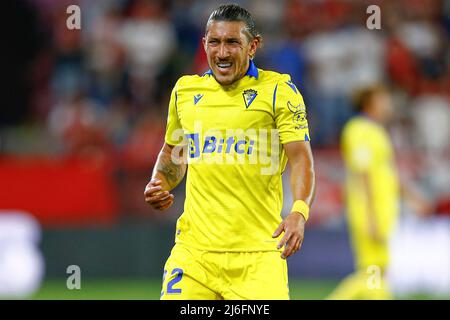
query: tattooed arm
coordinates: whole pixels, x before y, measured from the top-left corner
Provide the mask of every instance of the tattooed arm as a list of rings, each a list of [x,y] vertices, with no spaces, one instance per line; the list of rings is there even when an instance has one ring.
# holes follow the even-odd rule
[[[165,143],[160,152],[157,159],[153,172],[152,179],[158,179],[162,181],[161,185],[163,190],[172,190],[180,183],[184,176],[186,171],[186,163],[183,158],[183,149],[179,148],[180,152],[173,152],[173,160],[172,157],[172,152],[175,147]]]
[[[154,168],[151,181],[147,185],[144,192],[145,200],[148,203],[154,208],[160,210],[165,210],[170,207],[173,203],[174,196],[169,191],[176,187],[180,183],[184,176],[186,171],[186,162],[184,158],[183,149],[174,150],[175,147],[165,143],[160,152]]]

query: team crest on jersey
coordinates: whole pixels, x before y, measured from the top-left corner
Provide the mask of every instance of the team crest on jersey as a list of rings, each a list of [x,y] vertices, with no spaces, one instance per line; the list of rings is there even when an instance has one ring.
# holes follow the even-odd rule
[[[306,127],[306,123],[307,117],[306,110],[305,106],[301,103],[297,104],[299,105],[294,105],[289,101],[288,100],[287,105],[288,109],[294,114],[293,116],[293,120],[294,122],[299,124],[299,126],[295,128],[297,129],[301,129]]]
[[[198,102],[203,96],[203,94],[198,94],[194,96],[194,104],[195,106]]]
[[[246,108],[248,108],[254,100],[255,99],[257,95],[257,91],[253,89],[248,89],[243,92],[243,96]]]

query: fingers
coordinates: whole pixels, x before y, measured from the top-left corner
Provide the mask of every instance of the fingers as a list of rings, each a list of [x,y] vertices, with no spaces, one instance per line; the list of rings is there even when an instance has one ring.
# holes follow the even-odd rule
[[[149,183],[150,184],[157,186],[155,185],[161,185],[161,181],[162,182],[160,179],[154,178],[155,179],[151,179]]]
[[[173,201],[172,201],[166,205],[159,208],[158,209],[158,210],[163,211],[164,211],[171,207],[173,203]]]
[[[299,239],[292,234],[291,235],[287,241],[286,242],[285,249],[281,255],[281,258],[285,259],[291,255],[293,250],[296,245],[296,243],[298,240]]]
[[[275,231],[272,236],[272,238],[276,238],[283,232],[284,228],[284,222],[282,222]]]
[[[162,189],[161,184],[162,183],[161,180],[157,179],[153,179],[146,185],[144,193],[146,196],[148,193],[152,193]]]
[[[302,241],[301,237],[294,235],[293,235],[288,242],[281,256],[281,258],[285,259],[287,258],[299,250],[301,246],[302,242]]]
[[[302,243],[302,239],[300,238],[293,250],[293,253],[298,252],[296,251],[300,250]]]
[[[169,195],[168,197],[163,200],[160,201],[155,204],[158,208],[159,206],[160,208],[165,206],[171,202],[173,202],[174,197],[173,195]]]
[[[146,187],[144,194],[144,196],[148,197],[151,196],[159,191],[163,190],[161,186],[152,186],[150,187]]]
[[[171,194],[167,191],[160,191],[155,193],[146,195],[145,200],[147,203],[152,204],[158,202],[163,201],[169,198]]]
[[[277,247],[277,249],[279,249],[284,246],[285,246],[285,248],[281,255],[282,260],[287,258],[299,250],[303,241],[303,239],[299,234],[292,232],[286,231],[286,233],[279,243]]]
[[[146,189],[151,186],[156,186],[161,185],[162,181],[159,179],[153,178],[155,179],[151,179],[148,184],[147,183]]]
[[[149,204],[154,208],[160,210],[165,210],[169,208],[173,203],[174,199],[174,195],[167,191],[162,191],[161,180],[157,179],[152,179],[146,186],[144,193],[145,201]]]
[[[157,203],[154,207],[159,210],[163,211],[167,209],[172,205],[174,201],[173,202],[174,196],[172,195],[170,195],[168,199],[164,201]]]
[[[174,195],[172,194],[168,194],[166,197],[165,195],[161,201],[160,199],[149,202],[148,203],[154,208],[158,210],[165,210],[167,209],[173,204],[174,200]]]
[[[292,232],[290,232],[286,231],[283,237],[279,242],[277,246],[277,249],[279,249],[286,245],[287,241],[288,242],[292,235]]]

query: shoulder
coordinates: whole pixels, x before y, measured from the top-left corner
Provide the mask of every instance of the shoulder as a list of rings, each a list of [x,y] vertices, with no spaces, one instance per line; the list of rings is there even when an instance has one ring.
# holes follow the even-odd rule
[[[180,90],[196,86],[202,85],[206,80],[207,76],[191,75],[184,75],[179,78],[174,86],[177,91]]]
[[[276,85],[276,84],[283,83],[291,81],[291,76],[288,74],[282,74],[275,71],[268,70],[258,69],[260,80],[263,82],[272,83]]]
[[[355,116],[348,120],[344,126],[343,131],[344,134],[352,133],[356,131],[366,131],[366,130],[369,126],[368,121],[366,121],[363,117],[359,116]]]
[[[379,133],[379,126],[371,121],[362,116],[355,116],[346,123],[343,129],[342,134],[344,140],[356,142],[361,142],[367,144],[376,139]]]
[[[296,85],[292,82],[290,74],[284,74],[273,71],[265,70],[260,70],[260,80],[263,86],[273,89],[273,95],[280,98],[281,97],[289,98],[290,97],[294,98],[295,97],[301,98],[301,94]]]
[[[301,93],[297,86],[293,82],[290,74],[286,74],[275,72],[276,71],[261,70],[261,75],[262,81],[266,82],[271,84],[277,96],[281,96],[292,97],[297,96],[301,97]]]

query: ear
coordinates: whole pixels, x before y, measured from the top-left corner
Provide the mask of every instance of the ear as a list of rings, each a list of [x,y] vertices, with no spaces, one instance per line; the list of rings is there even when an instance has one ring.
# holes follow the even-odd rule
[[[207,48],[206,43],[206,37],[203,37],[202,40],[203,47],[206,53]]]
[[[250,41],[250,46],[248,54],[251,59],[255,56],[257,49],[259,45],[259,41],[261,41],[257,38],[255,38]]]

